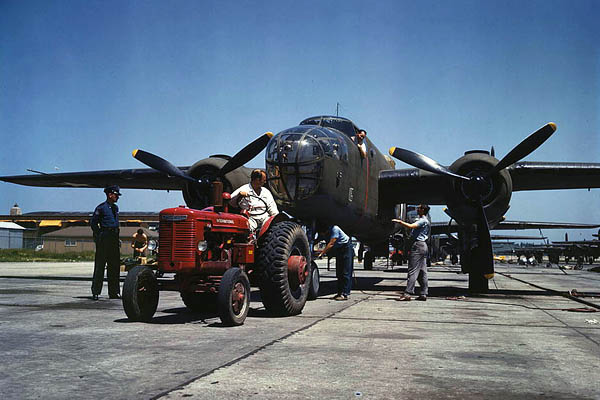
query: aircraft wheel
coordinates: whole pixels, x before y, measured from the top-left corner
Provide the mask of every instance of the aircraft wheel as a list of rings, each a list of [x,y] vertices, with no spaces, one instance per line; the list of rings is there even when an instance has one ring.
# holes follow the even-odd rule
[[[364,259],[363,266],[365,270],[372,270],[373,268],[374,258],[376,257],[372,256],[372,255],[371,251],[369,251],[364,254]]]
[[[217,303],[219,316],[223,324],[229,326],[237,326],[243,324],[248,314],[250,302],[250,284],[246,273],[237,267],[233,267],[226,270],[221,280],[219,287],[217,298]]]
[[[488,292],[489,288],[488,283],[489,281],[479,272],[469,272],[469,291],[473,293],[484,293]]]
[[[318,297],[318,293],[320,288],[320,275],[319,270],[317,265],[313,260],[311,263],[312,273],[312,277],[307,299],[310,300],[314,300]]]
[[[214,308],[216,304],[217,298],[216,293],[204,292],[199,293],[191,292],[182,292],[180,293],[182,300],[188,309],[195,312],[200,312],[210,310]]]
[[[149,322],[156,311],[159,299],[158,282],[151,268],[146,266],[138,265],[129,271],[124,282],[122,300],[125,313],[131,321],[136,321]]]
[[[299,224],[291,221],[282,221],[273,226],[260,238],[257,254],[258,265],[262,268],[262,277],[259,285],[263,304],[267,310],[275,314],[287,316],[301,313],[307,299],[312,278],[310,264],[310,251],[307,237]]]

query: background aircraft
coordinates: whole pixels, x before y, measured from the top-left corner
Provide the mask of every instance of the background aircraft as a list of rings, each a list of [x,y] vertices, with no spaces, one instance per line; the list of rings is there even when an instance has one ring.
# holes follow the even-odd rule
[[[187,206],[200,209],[211,203],[211,182],[220,181],[228,192],[249,181],[249,170],[241,166],[266,148],[266,167],[269,187],[282,209],[301,221],[313,232],[317,224],[337,224],[345,231],[370,247],[369,257],[387,255],[389,234],[399,230],[390,220],[402,213],[402,204],[424,203],[447,206],[447,213],[457,224],[462,271],[469,274],[469,288],[476,291],[487,290],[489,278],[493,277],[493,266],[490,227],[498,226],[508,208],[513,191],[600,187],[600,163],[518,162],[538,147],[554,133],[556,126],[550,123],[533,133],[500,160],[484,151],[468,151],[447,168],[420,154],[398,148],[389,149],[391,155],[418,168],[396,170],[392,159],[379,151],[367,137],[367,157],[363,159],[352,139],[358,128],[348,119],[330,116],[318,116],[306,119],[297,126],[282,131],[276,135],[264,134],[231,157],[219,155],[200,160],[191,167],[178,167],[155,155],[139,150],[134,152],[134,157],[154,169],[138,169],[12,176],[0,177],[3,181],[32,186],[75,187],[100,187],[110,184],[117,184],[124,188],[138,188],[182,190]]]

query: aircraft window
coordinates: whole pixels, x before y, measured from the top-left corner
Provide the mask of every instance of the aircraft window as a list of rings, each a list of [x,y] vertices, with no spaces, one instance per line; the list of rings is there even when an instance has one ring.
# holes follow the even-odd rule
[[[325,156],[320,141],[324,139],[329,140],[326,130],[316,126],[303,126],[289,129],[280,133],[268,144],[266,157],[268,182],[269,188],[275,197],[284,201],[293,201],[308,197],[316,192],[322,173],[322,161]]]
[[[322,172],[321,169],[322,164],[319,162],[302,166],[292,165],[288,166],[278,165],[269,165],[267,168],[267,173],[269,177],[269,188],[275,197],[282,200],[287,201],[297,200],[306,198],[313,194],[317,189],[320,177]]]
[[[301,122],[301,125],[320,125],[321,118],[316,118],[318,119],[308,119]]]
[[[329,127],[333,128],[344,133],[350,137],[355,135],[355,131],[354,126],[352,122],[347,120],[334,119],[330,119],[324,118],[322,121],[322,126]]]
[[[319,141],[320,142],[324,152],[329,156],[336,159],[340,159],[347,160],[347,147],[345,141],[341,140],[337,136],[333,138],[320,138]]]
[[[315,139],[308,135],[297,133],[289,133],[283,132],[277,139],[270,142],[267,151],[266,157],[267,161],[278,162],[297,162],[309,160],[317,161],[323,157],[323,153],[319,145]]]
[[[356,128],[353,123],[349,120],[343,118],[329,117],[319,117],[317,118],[307,119],[301,122],[301,125],[314,125],[332,128],[344,133],[348,136],[351,137],[356,134]]]

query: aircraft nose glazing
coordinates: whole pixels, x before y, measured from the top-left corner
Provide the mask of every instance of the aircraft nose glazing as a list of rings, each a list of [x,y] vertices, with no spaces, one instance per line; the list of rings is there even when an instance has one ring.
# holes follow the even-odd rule
[[[325,154],[324,150],[318,139],[319,127],[296,127],[281,132],[272,138],[267,147],[266,156],[267,174],[270,190],[276,198],[289,203],[308,198],[317,191],[322,174],[322,167]]]

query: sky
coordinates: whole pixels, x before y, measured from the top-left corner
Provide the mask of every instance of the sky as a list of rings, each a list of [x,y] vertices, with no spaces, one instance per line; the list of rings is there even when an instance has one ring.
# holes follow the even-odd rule
[[[385,154],[392,145],[411,149],[448,165],[468,150],[494,148],[499,159],[541,125],[553,120],[558,126],[556,134],[524,160],[600,162],[600,3],[594,0],[564,1],[286,1],[66,1],[0,0],[0,175],[25,175],[28,168],[49,173],[145,167],[130,155],[137,148],[152,152],[178,165],[189,165],[211,154],[232,154],[266,131],[279,132],[310,116],[337,113],[354,121]],[[600,223],[600,189],[590,190],[514,192],[506,219],[517,220]],[[0,182],[0,215],[17,202],[23,211],[89,211],[105,199],[100,189],[36,188]],[[121,211],[155,211],[183,203],[182,193],[125,189],[119,203]],[[593,230],[570,232],[571,240],[592,239]],[[440,207],[432,208],[432,220],[448,220]],[[263,152],[246,166],[264,167]],[[565,231],[543,233],[554,240],[562,240]],[[397,168],[410,167],[398,161]]]

